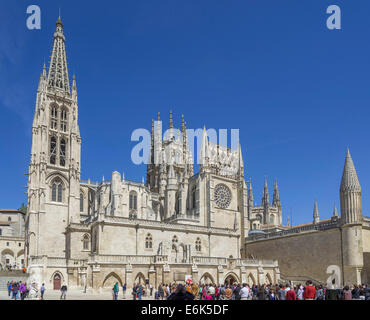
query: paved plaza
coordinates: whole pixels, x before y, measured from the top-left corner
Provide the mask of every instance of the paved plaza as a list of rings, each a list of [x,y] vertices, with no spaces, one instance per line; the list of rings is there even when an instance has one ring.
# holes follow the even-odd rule
[[[67,300],[113,300],[112,292],[107,291],[103,291],[100,293],[90,293],[92,292],[85,293],[80,290],[68,290],[67,295]],[[45,290],[44,300],[60,300],[61,291]],[[0,291],[0,300],[11,300],[9,296],[7,291]],[[126,293],[125,299],[123,298],[122,290],[119,294],[119,298],[118,300],[132,300],[132,296]],[[143,297],[143,300],[151,300],[150,297]],[[154,299],[154,296],[151,298]],[[40,300],[39,299],[34,300]]]

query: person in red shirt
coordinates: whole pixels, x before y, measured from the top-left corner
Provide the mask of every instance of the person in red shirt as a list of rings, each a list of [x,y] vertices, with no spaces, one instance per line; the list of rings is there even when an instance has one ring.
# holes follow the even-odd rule
[[[215,300],[219,300],[219,288],[217,285],[215,288]]]
[[[304,296],[304,300],[314,300],[316,297],[316,290],[314,286],[312,285],[312,281],[308,281],[307,284],[306,288],[305,286]]]
[[[296,294],[293,286],[290,286],[290,290],[288,292],[287,290],[286,296],[286,300],[296,300],[297,296],[296,298]]]

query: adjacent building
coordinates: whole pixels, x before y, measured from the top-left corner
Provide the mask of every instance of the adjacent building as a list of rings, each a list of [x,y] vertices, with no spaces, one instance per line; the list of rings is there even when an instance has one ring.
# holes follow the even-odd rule
[[[0,209],[0,270],[15,269],[22,269],[25,265],[24,251],[25,237],[25,214],[19,210],[9,209]]]

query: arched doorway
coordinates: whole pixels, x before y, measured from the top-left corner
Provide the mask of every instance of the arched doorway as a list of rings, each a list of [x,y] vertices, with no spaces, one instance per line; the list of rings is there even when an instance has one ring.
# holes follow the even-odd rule
[[[229,273],[225,278],[225,285],[233,285],[235,283],[240,283],[239,280],[239,279],[236,274],[232,273]]]
[[[60,290],[61,288],[61,278],[60,274],[56,273],[53,278],[53,290]]]
[[[252,273],[251,272],[248,276],[247,281],[249,285],[249,286],[256,285],[257,283]]]
[[[267,273],[265,279],[266,284],[272,284],[273,282],[271,277],[269,273]]]
[[[102,287],[105,289],[112,289],[115,284],[116,283],[118,282],[120,286],[122,286],[122,282],[120,278],[116,273],[112,272],[106,276],[103,282],[103,283]]]
[[[144,275],[142,274],[144,273],[139,272],[136,277],[134,282],[137,284],[145,285],[146,283],[145,279],[146,281],[146,279]]]
[[[214,278],[207,272],[205,273],[204,273],[199,282],[201,283],[199,284],[211,284],[215,283],[214,280]]]
[[[1,252],[1,257],[0,257],[6,267],[8,267],[13,268],[13,267],[15,263],[15,256],[13,252],[14,251],[8,250],[10,249],[6,249]]]

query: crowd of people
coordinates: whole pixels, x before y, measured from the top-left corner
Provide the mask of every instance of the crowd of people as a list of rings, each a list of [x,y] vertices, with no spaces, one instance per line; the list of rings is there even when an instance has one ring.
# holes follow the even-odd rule
[[[342,288],[333,289],[322,285],[313,285],[312,281],[307,281],[304,285],[300,284],[296,285],[287,284],[273,285],[271,284],[265,285],[231,284],[220,285],[210,284],[198,284],[190,282],[183,284],[160,284],[156,289],[150,284],[134,283],[131,294],[133,300],[141,300],[145,297],[150,299],[161,300],[370,300],[370,286],[366,285],[360,285],[346,286]],[[17,282],[8,282],[7,287],[9,298],[15,300],[23,300],[29,298],[35,298],[43,300],[45,291],[45,286],[43,283],[39,291],[36,285],[28,285],[24,282],[21,281]],[[117,281],[112,288],[113,299],[118,301],[120,288]],[[60,299],[66,299],[67,287],[64,283],[61,288],[61,295]],[[124,300],[127,296],[127,285],[123,284],[122,289]]]
[[[12,272],[13,271],[23,271],[21,272],[26,273],[27,270],[25,266],[24,265],[20,266],[16,264],[13,265],[9,264],[8,264],[3,267],[0,264],[0,271]]]
[[[321,285],[313,285],[312,281],[308,281],[304,284],[293,285],[289,284],[283,285],[275,285],[271,284],[265,285],[231,284],[220,285],[210,284],[198,284],[189,282],[185,284],[160,284],[154,292],[152,284],[146,285],[138,284],[134,283],[131,295],[134,300],[142,300],[143,297],[153,298],[156,300],[370,300],[370,286],[366,285],[360,285],[346,286],[342,288],[334,289]],[[113,289],[113,295],[114,299],[118,300],[119,286],[117,282]],[[122,287],[124,299],[126,296],[127,284]]]
[[[26,282],[21,281],[17,282],[12,281],[7,283],[7,289],[9,298],[14,300],[37,299],[44,300],[44,297],[46,289],[44,282],[39,289],[36,283],[28,284],[28,286]],[[61,293],[60,299],[66,299],[67,289],[67,285],[63,284],[60,289]]]
[[[27,283],[21,281],[17,282],[12,281],[7,283],[7,287],[8,293],[9,298],[15,300],[23,300],[27,298],[36,297],[37,297],[38,291],[34,284],[27,285]],[[43,299],[45,288],[44,284],[43,284],[40,291],[41,295],[41,299]]]

